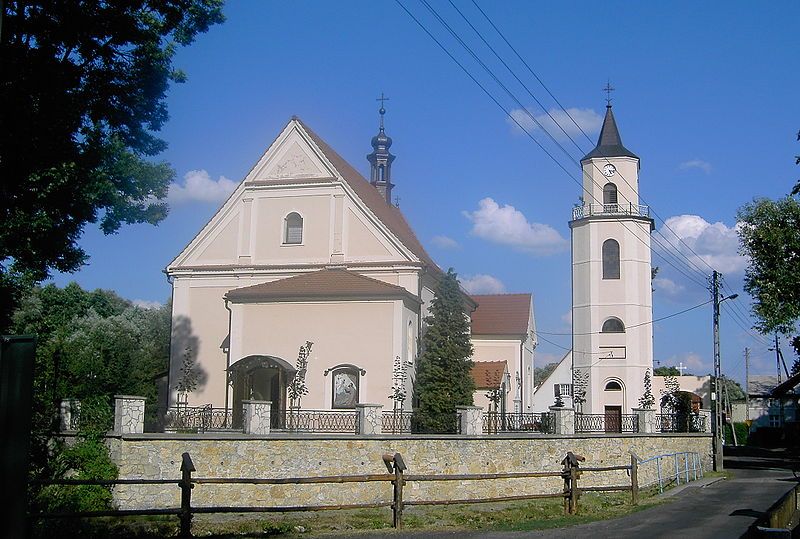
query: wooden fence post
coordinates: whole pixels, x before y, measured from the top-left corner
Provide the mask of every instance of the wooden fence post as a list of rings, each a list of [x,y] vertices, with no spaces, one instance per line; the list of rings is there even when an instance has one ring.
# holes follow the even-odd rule
[[[583,456],[574,454],[570,451],[561,462],[564,467],[562,472],[565,482],[565,508],[569,514],[577,514],[577,502],[580,494],[577,483],[580,474],[579,469],[579,461],[586,461]]]
[[[577,514],[578,504],[578,489],[577,485],[578,479],[578,468],[577,464],[573,467],[571,467],[570,472],[571,487],[570,494],[570,514]]]
[[[393,460],[395,477],[394,483],[394,514],[393,523],[394,527],[399,529],[403,527],[403,487],[405,483],[403,475],[406,468],[402,457],[399,453],[395,453]]]
[[[179,484],[181,491],[180,528],[180,538],[191,538],[191,522],[192,518],[191,505],[191,493],[194,486],[191,480],[191,476],[192,472],[196,471],[191,458],[188,452],[182,453],[182,462],[181,466],[182,478]]]
[[[403,498],[403,487],[405,483],[403,473],[407,468],[400,453],[393,454],[384,454],[382,458],[389,472],[395,474],[395,479],[391,481],[393,488],[393,502],[391,506],[393,513],[393,528],[402,528]]]
[[[638,466],[638,460],[635,454],[631,454],[631,468],[630,472],[631,478],[631,492],[632,497],[631,501],[632,505],[637,505],[639,498]]]

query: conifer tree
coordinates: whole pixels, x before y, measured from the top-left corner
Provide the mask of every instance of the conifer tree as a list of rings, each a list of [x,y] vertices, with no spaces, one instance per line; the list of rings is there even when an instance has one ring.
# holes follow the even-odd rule
[[[465,310],[464,299],[460,290],[456,274],[451,267],[439,284],[439,288],[430,308],[431,315],[425,319],[427,327],[422,339],[422,352],[418,362],[415,392],[418,405],[414,418],[414,429],[418,432],[451,432],[455,430],[455,406],[472,405],[475,388],[471,375],[473,348],[470,339],[470,329]]]

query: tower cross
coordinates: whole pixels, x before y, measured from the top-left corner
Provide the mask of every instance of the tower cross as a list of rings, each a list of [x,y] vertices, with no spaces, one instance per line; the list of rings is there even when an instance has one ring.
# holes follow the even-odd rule
[[[680,362],[678,367],[677,367],[682,377],[683,375],[684,370],[688,369],[688,367],[683,365],[683,364],[684,363]]]
[[[384,102],[388,100],[389,100],[389,98],[384,96],[384,93],[382,92],[380,97],[375,100],[381,102],[381,109],[385,108],[384,107]]]
[[[610,93],[616,89],[611,86],[609,79],[606,86],[603,90],[606,92],[607,96],[606,98],[607,102],[607,106],[611,106],[612,97],[611,99],[610,95],[612,94]]]

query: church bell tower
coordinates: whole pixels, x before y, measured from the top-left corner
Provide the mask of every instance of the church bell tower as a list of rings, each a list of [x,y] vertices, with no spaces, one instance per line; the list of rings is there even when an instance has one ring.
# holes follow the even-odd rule
[[[384,116],[386,112],[384,105],[384,101],[389,99],[382,95],[378,100],[382,102],[379,110],[380,118],[380,124],[378,134],[372,138],[371,143],[374,151],[366,156],[371,166],[370,183],[377,188],[388,204],[392,204],[392,190],[394,185],[391,181],[391,167],[395,157],[388,151],[392,144],[392,139],[385,134],[384,125]]]
[[[651,233],[655,226],[647,207],[639,204],[638,186],[640,159],[623,145],[609,99],[603,124],[597,145],[581,161],[583,179],[581,203],[573,209],[571,228],[572,263],[573,375],[574,393],[577,397],[584,390],[585,403],[577,406],[580,413],[605,415],[606,430],[619,430],[622,414],[631,414],[631,408],[637,408],[644,389],[643,381],[646,370],[653,367],[651,261]]]

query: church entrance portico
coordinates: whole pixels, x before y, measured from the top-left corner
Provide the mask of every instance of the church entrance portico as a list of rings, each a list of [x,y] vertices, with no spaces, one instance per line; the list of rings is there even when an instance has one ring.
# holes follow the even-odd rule
[[[272,403],[272,409],[276,411],[286,408],[286,391],[288,382],[294,376],[295,370],[288,362],[278,357],[265,355],[251,355],[234,362],[228,369],[232,409],[232,422],[234,428],[240,428],[242,424],[242,401],[247,400],[267,401]]]

